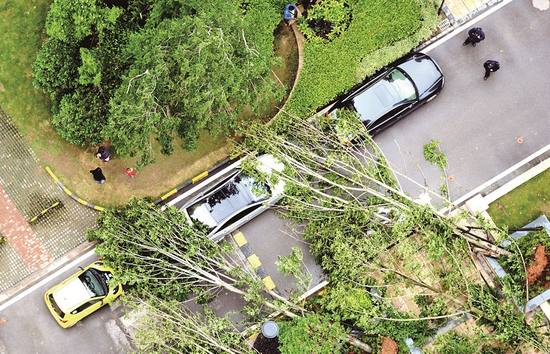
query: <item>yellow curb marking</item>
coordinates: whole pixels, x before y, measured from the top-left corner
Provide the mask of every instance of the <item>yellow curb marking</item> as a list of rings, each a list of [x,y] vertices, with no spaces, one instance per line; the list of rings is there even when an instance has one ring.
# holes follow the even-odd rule
[[[263,279],[262,280],[264,284],[268,289],[269,290],[273,290],[276,286],[270,276],[268,276]]]
[[[231,156],[230,155],[230,160],[233,160],[237,158],[246,152],[247,151],[242,151],[240,152],[239,152]]]
[[[161,197],[161,200],[165,200],[166,199],[172,195],[176,193],[177,193],[177,189],[174,189],[168,192],[168,193]]]
[[[206,171],[198,175],[192,179],[192,182],[195,183],[200,180],[207,176],[208,176],[208,171]]]
[[[56,182],[60,181],[59,180],[53,173],[49,167],[46,167],[46,169],[47,171],[54,180]]]
[[[247,258],[253,269],[256,269],[260,267],[261,266],[261,262],[257,255],[255,254],[253,254]]]
[[[67,195],[72,196],[74,195],[76,197],[70,190],[65,187],[53,173],[50,168],[46,166],[45,168],[50,175],[54,180],[57,184],[57,182],[61,183],[61,187],[63,187],[63,190]],[[80,198],[76,199],[76,201],[83,205],[88,206],[88,202],[87,202]],[[94,205],[93,208],[100,211],[104,210],[104,208],[99,206]]]
[[[233,235],[234,240],[236,241],[238,246],[241,247],[246,244],[248,243],[243,234],[241,233],[243,232],[238,232],[237,234]]]

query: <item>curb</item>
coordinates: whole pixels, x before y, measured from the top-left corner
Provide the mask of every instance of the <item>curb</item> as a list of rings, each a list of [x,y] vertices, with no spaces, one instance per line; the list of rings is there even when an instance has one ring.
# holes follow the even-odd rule
[[[251,247],[241,231],[236,232],[238,233],[231,235],[255,272],[262,280],[267,289],[270,291],[276,288],[276,286],[271,277],[268,275],[259,258],[253,251]]]
[[[57,177],[56,177],[48,166],[45,167],[46,170],[60,188],[62,190],[73,199],[79,203],[83,205],[99,211],[102,211],[106,208],[99,206],[97,206],[86,201],[80,198],[73,193],[62,184]]]
[[[0,304],[3,304],[11,298],[30,287],[34,284],[38,282],[44,277],[81,255],[96,247],[97,242],[90,242],[86,241],[61,257],[55,260],[42,269],[36,271],[19,282],[9,289],[0,294]]]
[[[30,219],[29,224],[35,221],[40,217],[42,216],[50,210],[56,207],[62,203],[59,201],[58,201],[54,203],[49,207],[43,210],[38,214],[32,218]]]
[[[246,152],[242,151],[229,157],[215,165],[209,169],[199,174],[185,183],[175,188],[159,198],[152,203],[153,205],[157,205],[175,194],[189,185],[194,184],[206,177],[213,171],[221,166],[238,158]],[[48,166],[44,167],[48,173],[61,190],[62,190],[74,200],[83,205],[99,211],[104,211],[105,207],[95,205],[84,200],[73,193],[69,189],[64,186]],[[44,210],[39,214],[31,219],[31,223],[38,218],[57,205],[60,202],[58,202]]]
[[[242,155],[246,153],[246,151],[242,151],[238,153],[233,155],[218,163],[209,169],[195,176],[195,177],[170,191],[153,202],[154,205],[157,205],[162,202],[173,196],[180,191],[189,185],[194,184],[208,176],[212,172],[217,169],[221,166],[238,158]]]

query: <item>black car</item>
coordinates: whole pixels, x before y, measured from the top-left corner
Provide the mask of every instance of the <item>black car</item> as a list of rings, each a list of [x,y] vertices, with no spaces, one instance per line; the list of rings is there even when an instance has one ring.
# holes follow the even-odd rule
[[[444,77],[441,70],[434,60],[424,53],[415,53],[405,57],[388,67],[380,74],[367,80],[349,93],[336,101],[326,114],[331,122],[336,122],[342,118],[352,115],[356,117],[364,124],[366,132],[373,136],[390,126],[423,104],[433,99],[444,86]],[[350,132],[342,131],[336,124],[335,129],[342,138],[350,138]],[[362,132],[354,132],[354,136]]]

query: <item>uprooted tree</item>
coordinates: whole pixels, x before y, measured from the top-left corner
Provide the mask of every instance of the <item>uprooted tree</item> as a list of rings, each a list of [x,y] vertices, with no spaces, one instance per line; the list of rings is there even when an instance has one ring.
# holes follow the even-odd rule
[[[514,347],[526,345],[547,349],[548,343],[535,327],[528,324],[525,316],[515,304],[516,294],[490,287],[482,276],[474,259],[477,253],[495,255],[508,253],[497,246],[506,236],[503,230],[498,230],[478,215],[472,215],[464,211],[444,212],[424,203],[427,198],[413,199],[402,190],[399,182],[408,179],[390,166],[378,145],[368,136],[359,137],[354,145],[350,144],[322,118],[305,121],[294,117],[288,117],[287,122],[293,121],[283,132],[277,132],[277,127],[253,126],[246,129],[250,149],[254,148],[271,153],[284,162],[287,168],[276,175],[287,184],[282,207],[285,216],[305,226],[301,237],[311,242],[311,250],[331,282],[331,290],[321,301],[333,319],[351,321],[366,333],[391,336],[397,341],[409,336],[422,344],[435,328],[447,319],[456,318],[468,313],[495,332],[486,338]],[[396,299],[404,300],[414,299],[419,311],[397,311],[395,307]],[[432,193],[426,186],[416,183],[426,196]],[[351,125],[357,125],[355,131],[361,131],[359,121],[351,121]],[[438,194],[437,199],[445,199]]]
[[[325,336],[311,331],[327,331],[327,335],[341,323],[351,325],[361,340],[373,346],[384,336],[394,338],[404,348],[403,338],[412,337],[419,346],[446,320],[470,314],[489,330],[483,337],[505,347],[531,346],[548,349],[547,341],[519,310],[512,300],[515,294],[506,290],[502,292],[487,285],[477,269],[474,259],[476,252],[495,254],[502,251],[485,236],[486,230],[493,227],[480,218],[463,212],[451,216],[414,200],[401,190],[397,175],[374,142],[367,137],[355,146],[343,143],[335,133],[313,122],[296,119],[288,134],[276,133],[272,127],[252,126],[246,132],[254,144],[248,146],[272,153],[285,163],[285,170],[274,175],[258,174],[247,162],[242,164],[245,172],[260,180],[283,180],[286,185],[280,209],[285,216],[305,226],[300,236],[311,243],[311,251],[331,282],[324,294],[303,304],[294,303],[272,291],[267,291],[254,273],[243,267],[227,244],[214,244],[201,231],[188,226],[184,215],[171,207],[162,211],[144,201],[134,200],[122,210],[106,210],[100,217],[97,230],[90,231],[89,238],[102,241],[97,250],[115,270],[123,283],[135,286],[138,296],[172,297],[180,303],[193,294],[196,302],[207,303],[223,288],[245,297],[249,303],[244,312],[251,323],[256,323],[267,311],[280,311],[305,333],[301,337],[319,340]],[[171,331],[166,331],[165,343],[170,346],[187,345]],[[417,308],[396,308],[396,300],[405,302],[413,298]],[[293,339],[288,337],[287,353],[292,353]],[[353,342],[354,338],[346,334],[346,342]],[[285,268],[295,270],[292,265],[286,263]],[[162,321],[151,321],[161,326]]]
[[[103,212],[98,221],[98,229],[88,231],[87,237],[91,240],[103,241],[96,247],[96,253],[104,257],[105,262],[112,267],[122,283],[132,287],[134,296],[130,304],[136,305],[135,298],[153,299],[143,307],[149,310],[144,321],[150,325],[139,331],[140,347],[162,351],[162,342],[174,349],[191,350],[187,336],[192,333],[211,342],[210,335],[219,339],[219,348],[231,348],[231,340],[243,335],[239,333],[222,337],[190,330],[190,326],[200,327],[200,316],[191,316],[181,304],[192,296],[194,302],[201,304],[208,303],[223,289],[243,297],[247,304],[242,311],[245,317],[244,325],[249,326],[255,323],[268,312],[279,312],[290,318],[305,316],[311,312],[264,287],[262,282],[253,270],[244,266],[229,243],[217,244],[206,237],[202,231],[191,227],[182,213],[171,207],[163,211],[143,200],[133,199],[122,210],[110,209]],[[227,329],[227,318],[219,318],[219,324],[207,309],[205,321],[220,328]],[[344,333],[340,340],[370,351],[370,347]],[[152,331],[163,336],[154,343],[147,343]],[[192,352],[207,353],[209,346],[194,348]],[[180,321],[179,330],[174,329],[174,321]],[[162,318],[172,318],[171,322],[164,322]],[[240,353],[235,350],[227,349],[228,353]],[[181,339],[184,332],[187,338]]]

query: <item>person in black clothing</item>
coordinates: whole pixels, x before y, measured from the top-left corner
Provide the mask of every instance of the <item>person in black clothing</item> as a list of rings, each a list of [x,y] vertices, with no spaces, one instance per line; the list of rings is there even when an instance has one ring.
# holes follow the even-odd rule
[[[471,43],[475,48],[476,44],[477,43],[478,43],[485,39],[485,35],[482,29],[483,28],[471,28],[468,33],[468,37],[464,42],[462,45],[464,46]]]
[[[103,173],[102,174],[102,169],[99,167],[98,167],[94,170],[90,170],[90,173],[92,173],[94,180],[98,182],[98,184],[102,184],[105,183],[106,179]]]
[[[499,62],[494,60],[488,60],[484,63],[485,73],[484,80],[488,80],[487,79],[490,75],[490,73],[499,70],[500,66]]]

